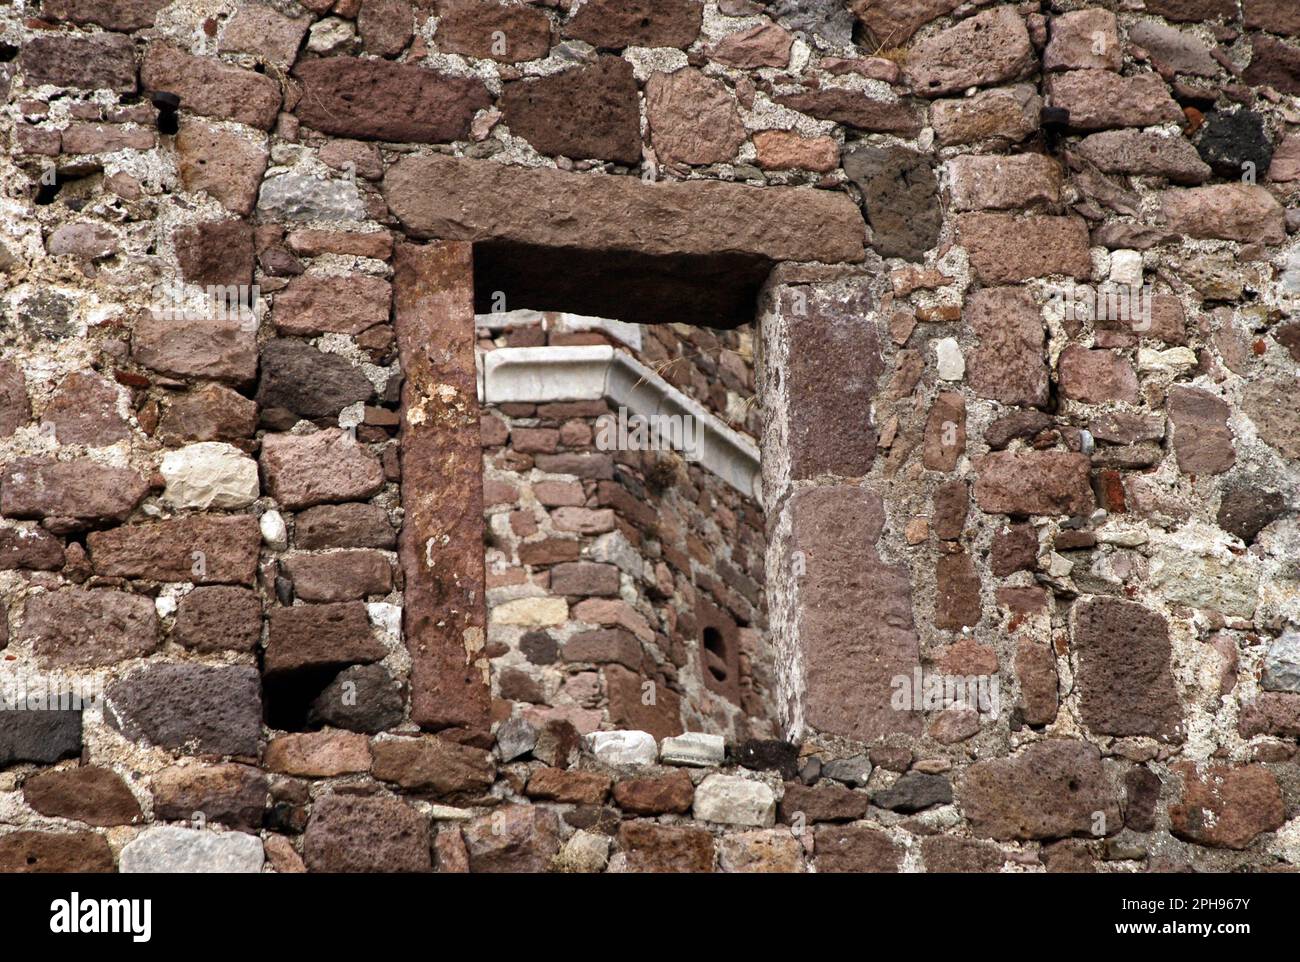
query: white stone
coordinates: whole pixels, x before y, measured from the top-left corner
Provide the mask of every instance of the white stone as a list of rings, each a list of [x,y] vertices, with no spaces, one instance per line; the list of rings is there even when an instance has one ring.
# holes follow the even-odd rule
[[[287,527],[282,515],[277,510],[267,510],[259,520],[259,524],[262,537],[267,546],[273,550],[281,551],[286,549],[288,545]]]
[[[709,767],[721,764],[725,757],[725,742],[722,736],[693,732],[677,736],[665,738],[661,744],[660,759],[665,764],[685,765],[700,767]]]
[[[1202,531],[1195,523],[1180,531],[1161,538],[1150,559],[1150,580],[1167,601],[1189,607],[1214,610],[1230,616],[1252,617],[1258,604],[1259,574],[1250,555],[1234,556],[1228,548],[1229,536],[1221,532],[1215,534]]]
[[[531,597],[518,599],[498,605],[491,610],[492,623],[530,627],[559,626],[568,619],[568,604],[563,598],[545,597]]]
[[[587,553],[591,560],[604,563],[612,563],[633,577],[639,579],[644,575],[644,559],[628,541],[621,531],[612,531],[598,537],[588,548]]]
[[[965,364],[961,349],[956,339],[952,338],[944,338],[936,343],[935,348],[938,375],[941,379],[949,381],[958,381],[964,378]]]
[[[173,507],[204,509],[245,507],[258,498],[260,491],[257,463],[233,445],[220,442],[200,442],[169,452],[164,456],[160,470],[167,484],[161,499]]]
[[[312,25],[309,32],[308,49],[316,53],[328,53],[345,44],[349,44],[355,37],[355,28],[352,23],[337,17],[328,17]]]
[[[657,743],[651,734],[641,731],[611,731],[609,732],[594,732],[586,736],[587,746],[592,755],[601,763],[613,767],[617,767],[654,764],[658,757]]]
[[[121,850],[118,870],[123,873],[260,873],[264,860],[263,844],[258,837],[240,832],[219,832],[167,826],[160,826],[146,830]]]
[[[554,864],[561,872],[578,873],[596,873],[603,872],[608,862],[610,843],[609,837],[579,829],[571,838],[566,841]]]
[[[1197,356],[1192,349],[1184,347],[1175,347],[1163,351],[1143,348],[1138,349],[1137,366],[1140,371],[1152,373],[1164,373],[1179,374],[1190,370],[1197,365]]]
[[[1265,657],[1263,678],[1261,684],[1264,689],[1277,691],[1300,692],[1300,632],[1288,632],[1272,643]]]
[[[1097,531],[1097,540],[1102,543],[1127,548],[1134,548],[1146,543],[1148,539],[1146,532],[1138,528],[1127,528],[1107,527]]]
[[[265,217],[275,220],[364,220],[368,215],[356,184],[346,179],[327,179],[301,174],[285,173],[269,177],[262,182],[257,210]]]
[[[1142,254],[1135,250],[1120,249],[1111,252],[1110,280],[1115,283],[1132,287],[1140,287],[1143,280],[1143,261]]]
[[[772,790],[766,783],[737,776],[711,774],[703,780],[696,789],[693,806],[694,817],[701,820],[725,824],[759,827],[770,827],[775,823],[776,801]]]

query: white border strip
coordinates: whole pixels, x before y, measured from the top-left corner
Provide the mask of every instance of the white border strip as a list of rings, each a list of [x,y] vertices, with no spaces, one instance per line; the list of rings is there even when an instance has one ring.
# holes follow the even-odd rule
[[[605,399],[617,407],[625,407],[631,415],[691,415],[700,427],[700,464],[748,497],[760,498],[761,474],[758,446],[641,363],[611,346],[504,348],[480,354],[479,393],[481,403],[538,403]]]

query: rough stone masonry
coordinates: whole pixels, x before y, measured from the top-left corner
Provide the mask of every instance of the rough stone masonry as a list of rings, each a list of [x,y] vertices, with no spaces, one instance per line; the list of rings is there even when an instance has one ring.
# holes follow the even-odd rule
[[[1288,0],[9,0],[0,7],[0,766],[0,871],[1026,872],[1289,871],[1300,865],[1300,389],[1300,7]],[[605,400],[480,405],[478,367],[490,351],[594,344],[623,350],[763,450],[762,492],[751,498],[669,452],[603,451],[592,440]],[[950,680],[979,680],[991,703],[939,698]]]

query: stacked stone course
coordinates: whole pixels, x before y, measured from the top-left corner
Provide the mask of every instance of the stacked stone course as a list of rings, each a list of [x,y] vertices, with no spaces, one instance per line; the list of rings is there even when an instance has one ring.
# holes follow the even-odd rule
[[[0,869],[11,871],[1276,871],[1300,865],[1300,572],[1296,572],[1300,251],[1300,18],[1289,0],[382,0],[45,0],[0,6],[0,182],[0,683],[31,688],[33,710],[0,710]],[[488,311],[601,315],[645,325],[638,359],[764,449],[759,500],[672,456],[595,449],[600,401],[477,407],[474,350],[615,343],[606,333],[496,324]],[[895,706],[896,680],[916,672],[998,680],[1003,710]],[[1067,309],[1074,292],[1150,286],[1144,322]],[[104,692],[102,709],[40,702],[43,683]],[[734,659],[711,674],[708,636]],[[233,310],[216,311],[198,290],[216,287]]]

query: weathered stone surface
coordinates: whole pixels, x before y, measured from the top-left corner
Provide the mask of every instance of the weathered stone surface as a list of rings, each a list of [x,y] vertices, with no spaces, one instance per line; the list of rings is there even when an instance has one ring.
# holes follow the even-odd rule
[[[978,346],[969,352],[967,379],[972,389],[980,396],[1007,404],[1044,406],[1048,399],[1048,368],[1043,354],[1044,328],[1041,311],[1030,293],[1020,287],[983,288],[968,296],[963,312],[963,319],[980,339]]]
[[[166,582],[193,582],[199,584],[253,584],[259,555],[261,537],[256,518],[249,516],[192,515],[171,520],[124,526],[105,531],[92,532],[86,539],[96,573],[108,577],[136,578]]]
[[[232,120],[264,130],[270,129],[280,109],[281,95],[279,84],[269,76],[223,64],[214,58],[192,56],[167,43],[153,41],[146,51],[141,68],[141,83],[147,90],[166,91],[179,95],[184,111],[225,120]]]
[[[550,586],[552,592],[565,596],[617,595],[619,590],[619,570],[616,565],[585,562],[567,562],[553,566],[550,570],[551,581]]]
[[[679,734],[684,730],[681,719],[681,697],[663,684],[655,681],[655,702],[647,706],[643,698],[647,679],[618,665],[607,665],[604,670],[611,722],[620,727],[648,732],[658,740]]]
[[[1243,0],[1243,11],[1245,26],[1249,29],[1260,29],[1281,35],[1293,36],[1300,35],[1300,10],[1285,0]]]
[[[59,87],[93,90],[104,89],[119,93],[133,93],[136,89],[136,73],[134,47],[129,38],[108,34],[84,35],[46,33],[32,36],[23,45],[19,61],[29,88],[49,84]]]
[[[233,441],[251,437],[257,427],[257,405],[231,389],[217,383],[205,383],[188,392],[172,398],[160,421],[157,436],[166,443],[197,441]]]
[[[422,738],[387,738],[374,742],[374,777],[399,784],[402,788],[442,794],[458,792],[481,792],[491,787],[495,771],[490,753],[431,736]]]
[[[308,337],[326,333],[357,335],[374,324],[388,323],[391,299],[390,285],[385,279],[361,274],[340,275],[303,275],[291,279],[287,287],[275,296],[271,319],[280,333]]]
[[[153,601],[147,597],[104,589],[86,590],[72,587],[30,595],[26,602],[23,622],[16,636],[24,643],[30,645],[41,663],[47,666],[104,665],[149,654],[159,646],[158,623]]]
[[[1287,739],[1300,738],[1300,696],[1291,692],[1263,691],[1242,706],[1238,721],[1238,732],[1245,740],[1261,734]]]
[[[963,838],[947,836],[933,836],[921,839],[921,852],[926,872],[961,873],[994,873],[999,871],[1005,860],[1002,850],[993,844]]]
[[[784,374],[788,403],[786,431],[792,481],[828,474],[855,478],[869,473],[877,452],[878,431],[871,418],[861,415],[870,410],[884,366],[879,332],[869,318],[877,303],[869,291],[861,289],[840,293],[810,287],[781,291],[775,308],[786,327],[785,338],[792,347]]]
[[[1101,827],[1101,834],[1114,834],[1122,825],[1115,788],[1103,770],[1097,748],[1071,739],[1052,739],[1030,745],[1012,757],[975,762],[958,782],[957,802],[977,835],[999,839],[1046,839],[1094,835],[1094,826]],[[1104,815],[1104,825],[1099,825],[1096,812]]]
[[[964,627],[974,627],[981,617],[980,581],[970,556],[964,553],[942,555],[935,564],[935,605],[934,626],[941,630],[959,631]]]
[[[922,129],[922,116],[916,108],[906,101],[886,101],[864,96],[862,92],[838,87],[821,87],[778,95],[773,98],[777,103],[818,119],[831,121],[864,131],[895,134],[905,137],[915,137]]]
[[[0,571],[20,569],[53,571],[63,567],[65,555],[62,542],[38,527],[0,527]]]
[[[262,181],[257,205],[258,213],[266,221],[362,221],[369,216],[356,182],[349,178],[327,179],[308,174],[278,173]]]
[[[662,777],[623,779],[613,786],[614,801],[626,812],[637,815],[684,814],[690,810],[694,796],[694,787],[689,776],[684,772],[673,772]]]
[[[279,338],[266,342],[262,349],[261,377],[256,401],[266,410],[280,409],[300,418],[335,418],[344,407],[367,400],[374,394],[374,386],[359,368],[340,355],[326,353],[306,343],[290,338]]]
[[[655,73],[646,84],[646,108],[653,146],[660,163],[710,164],[731,162],[747,137],[734,98],[722,83],[693,68],[688,67],[671,74]]]
[[[766,827],[775,823],[776,802],[772,789],[765,783],[740,777],[715,773],[706,777],[696,788],[693,804],[693,814],[696,819],[724,824]]]
[[[1244,849],[1259,835],[1280,828],[1286,819],[1281,791],[1274,773],[1260,765],[1235,766],[1222,763],[1196,763],[1180,760],[1170,767],[1183,777],[1183,789],[1178,801],[1168,806],[1171,830],[1175,836],[1200,844],[1220,848]]]
[[[1068,216],[1017,216],[1010,214],[977,212],[958,215],[957,224],[960,243],[968,249],[972,266],[980,282],[989,286],[1015,283],[1033,278],[1056,274],[1085,279],[1091,276],[1090,241],[1086,223],[1080,218]]]
[[[1222,184],[1203,187],[1166,191],[1161,196],[1162,213],[1170,229],[1196,238],[1233,240],[1245,243],[1279,244],[1286,239],[1285,213],[1280,203],[1263,187],[1245,184]]]
[[[92,223],[77,222],[62,225],[49,234],[45,243],[47,253],[57,256],[67,255],[88,260],[96,260],[111,256],[119,250],[119,240],[117,234],[106,227]]]
[[[294,532],[294,545],[300,549],[342,548],[346,547],[391,549],[396,546],[397,535],[384,509],[378,505],[353,503],[313,507],[301,512],[295,517]]]
[[[776,24],[767,22],[743,31],[727,35],[711,49],[710,58],[714,62],[741,69],[757,69],[761,67],[783,68],[788,66],[794,37],[791,33]]]
[[[1273,37],[1263,34],[1255,34],[1249,39],[1252,53],[1250,64],[1241,76],[1244,83],[1254,86],[1268,85],[1285,94],[1300,95],[1300,50]]]
[[[382,665],[356,665],[343,670],[321,693],[313,702],[309,712],[309,722],[327,724],[359,732],[374,733],[394,727],[402,722],[405,714],[405,693],[402,685],[397,682]]]
[[[60,833],[35,831],[17,831],[0,837],[0,872],[11,873],[112,873],[115,869],[114,857],[105,836],[91,832]]]
[[[1169,419],[1172,426],[1172,439],[1179,469],[1184,473],[1198,475],[1210,475],[1224,473],[1235,463],[1236,457],[1233,445],[1233,434],[1228,425],[1231,409],[1227,403],[1205,390],[1175,384],[1170,389],[1168,400]]]
[[[593,732],[586,737],[587,748],[600,763],[613,767],[652,765],[658,760],[658,748],[655,736],[648,732],[633,730],[606,732]]]
[[[1131,769],[1124,775],[1124,809],[1125,825],[1137,831],[1145,832],[1154,829],[1156,809],[1162,789],[1162,783],[1159,776],[1149,768],[1139,766]]]
[[[961,0],[850,0],[849,5],[858,19],[870,32],[881,47],[899,47],[905,44],[920,27],[950,12],[960,5]]]
[[[1248,382],[1243,391],[1241,409],[1253,422],[1261,440],[1271,445],[1288,458],[1300,458],[1300,392],[1296,392],[1291,383],[1271,380],[1258,380]]]
[[[200,442],[166,453],[159,467],[166,484],[161,500],[175,508],[216,509],[245,507],[258,498],[260,491],[257,464],[238,448],[223,442]]]
[[[1058,686],[1059,678],[1054,654],[1049,645],[1024,640],[1018,644],[1014,664],[1016,677],[1020,688],[1019,708],[1026,723],[1030,725],[1047,725],[1056,719],[1059,706]]]
[[[25,377],[21,368],[11,361],[0,361],[0,438],[8,437],[27,423],[30,413]]]
[[[303,84],[303,94],[296,108],[297,117],[310,127],[335,136],[403,142],[434,143],[466,139],[474,113],[490,105],[490,98],[481,80],[473,77],[452,77],[420,66],[346,57],[329,57],[300,63],[292,73]]]
[[[865,816],[871,800],[868,794],[825,782],[813,788],[797,782],[787,782],[779,808],[780,821],[786,824],[796,824],[800,818],[808,822],[825,822],[854,821]]]
[[[631,62],[615,57],[601,57],[592,65],[534,79],[508,82],[503,88],[501,108],[512,133],[525,139],[541,153],[576,158],[595,158],[629,164],[640,163],[641,149],[637,90]],[[647,87],[648,106],[656,92]]]
[[[60,444],[83,444],[94,447],[107,445],[131,436],[130,426],[117,409],[119,394],[115,386],[105,378],[93,372],[79,371],[68,374],[60,383],[41,416],[42,425],[51,425]]]
[[[803,871],[803,848],[799,840],[783,829],[734,833],[724,836],[719,840],[718,859],[720,869],[725,872],[754,873],[795,873]]]
[[[660,752],[660,762],[666,765],[680,765],[702,767],[710,767],[721,765],[725,757],[725,744],[723,736],[697,732],[687,732],[680,735],[664,739]]]
[[[507,5],[477,0],[443,0],[438,4],[439,21],[435,41],[440,50],[469,57],[515,63],[546,57],[551,45],[551,27],[549,19],[543,10],[521,5]]]
[[[1235,0],[1145,0],[1146,10],[1150,13],[1173,21],[1190,22],[1219,19],[1232,20],[1237,16],[1237,5]]]
[[[367,53],[380,57],[395,57],[403,51],[412,38],[413,8],[406,0],[363,0],[356,22],[363,48]]]
[[[969,486],[965,479],[944,483],[936,489],[932,498],[933,507],[931,525],[936,537],[945,540],[957,540],[961,535],[967,518],[969,507]]]
[[[882,256],[918,260],[937,243],[942,221],[942,212],[937,202],[938,182],[926,156],[901,147],[881,148],[862,146],[845,152],[841,162],[848,177],[862,192],[866,215],[873,232],[872,245]]]
[[[909,675],[919,662],[919,645],[912,617],[909,576],[904,569],[885,564],[874,549],[885,521],[880,495],[853,486],[800,489],[790,500],[792,532],[791,550],[803,552],[807,569],[797,585],[798,640],[803,662],[804,710],[807,723],[816,730],[869,742],[892,732],[918,733],[922,724],[918,712],[895,710],[891,705],[891,679],[898,674]]]
[[[257,756],[261,734],[261,707],[260,678],[255,668],[242,666],[213,667],[194,664],[152,663],[111,684],[106,693],[105,720],[131,741],[143,739],[161,747],[179,749],[190,747],[203,754]]]
[[[1073,648],[1078,657],[1075,680],[1081,692],[1080,711],[1084,723],[1096,734],[1178,739],[1182,711],[1170,668],[1171,651],[1168,627],[1163,617],[1141,605],[1110,598],[1092,598],[1075,603]]]
[[[1055,159],[1039,154],[1030,153],[1010,156],[966,155],[951,159],[947,164],[952,208],[960,211],[995,209],[1007,209],[1058,204],[1063,180],[1060,165]]]
[[[388,654],[382,643],[373,634],[365,605],[359,602],[308,605],[271,609],[264,665],[267,673],[287,672],[309,667],[376,662]]]
[[[626,855],[628,872],[641,873],[709,873],[713,871],[715,858],[713,837],[705,828],[693,826],[669,826],[641,820],[622,822],[618,831],[619,848]]]
[[[1264,661],[1264,671],[1260,685],[1267,690],[1300,692],[1300,633],[1292,631],[1286,633],[1270,645]]]
[[[15,762],[33,762],[39,764],[50,764],[66,757],[76,757],[82,751],[82,713],[80,709],[50,710],[47,700],[30,706],[27,700],[22,701],[20,710],[16,692],[3,691],[5,708],[0,714],[0,765],[7,766]]]
[[[519,805],[506,805],[469,823],[463,831],[471,872],[497,873],[546,872],[560,848],[558,819],[552,810],[539,807]]]
[[[1144,48],[1157,69],[1196,76],[1214,77],[1222,70],[1206,46],[1193,34],[1153,21],[1138,21],[1130,26],[1128,32],[1130,42]]]
[[[1249,545],[1266,526],[1288,513],[1286,496],[1278,492],[1265,490],[1262,485],[1251,483],[1251,479],[1246,479],[1246,483],[1231,485],[1223,492],[1216,519],[1219,526],[1240,538]]]
[[[399,245],[395,251],[395,327],[402,372],[403,523],[398,554],[404,577],[403,635],[411,660],[411,720],[425,728],[464,727],[484,731],[489,728],[490,700],[486,663],[481,654],[486,632],[483,505],[483,467],[475,358],[472,256],[469,244]]]
[[[241,219],[227,218],[219,220],[204,221],[178,228],[172,235],[178,261],[184,281],[197,286],[250,286],[253,278],[254,242],[252,226]]]
[[[642,47],[668,47],[685,48],[695,40],[700,31],[704,5],[696,0],[589,0],[564,27],[564,36],[585,41],[599,48],[618,49],[631,46]]]
[[[384,555],[369,549],[352,549],[321,555],[293,555],[283,560],[282,569],[293,583],[296,596],[301,600],[315,602],[337,602],[363,599],[370,595],[387,595],[393,584],[391,565]]]
[[[120,776],[109,769],[96,767],[80,767],[69,769],[41,772],[26,779],[22,787],[24,800],[36,811],[45,816],[68,818],[96,826],[128,825],[143,819],[141,808],[135,797]]]
[[[349,872],[424,873],[432,870],[429,823],[427,818],[398,798],[329,795],[316,801],[303,841],[303,857],[310,872]]]
[[[710,182],[646,185],[634,178],[600,178],[547,170],[527,170],[487,161],[470,161],[432,155],[408,158],[390,169],[384,181],[385,196],[394,212],[414,235],[604,252],[617,251],[650,257],[681,258],[680,273],[699,272],[702,260],[724,250],[763,260],[859,261],[863,255],[863,222],[849,198],[831,192],[772,189],[758,191],[742,186]],[[627,321],[627,289],[622,292],[622,307],[606,306]],[[664,294],[647,292],[651,303],[662,303]],[[752,301],[746,310],[752,318]]]
[[[1133,130],[1111,130],[1092,134],[1084,138],[1077,146],[1078,153],[1106,173],[1165,177],[1177,184],[1199,184],[1210,178],[1211,169],[1202,161],[1194,146],[1183,137]]]
[[[324,503],[367,499],[383,487],[384,476],[381,464],[369,451],[339,429],[329,429],[307,435],[269,434],[264,437],[260,462],[267,490],[282,506],[293,509],[304,508]]]
[[[95,24],[110,30],[129,32],[153,26],[157,12],[168,5],[168,0],[45,0],[40,11],[45,19],[83,24]]]
[[[1050,105],[1069,111],[1069,126],[1081,130],[1098,130],[1121,127],[1141,127],[1181,121],[1184,116],[1159,75],[1153,73],[1122,76],[1107,70],[1078,70],[1052,76],[1048,84]]]
[[[135,360],[147,367],[170,375],[205,377],[240,384],[249,382],[255,377],[257,368],[256,331],[238,318],[171,318],[147,312],[137,320],[133,333],[132,350]]]
[[[263,757],[263,763],[268,771],[306,777],[329,777],[369,771],[372,759],[367,738],[363,734],[327,731],[292,733],[273,738],[266,746]]]
[[[309,17],[289,17],[263,4],[249,4],[239,8],[222,33],[218,48],[220,52],[245,53],[255,55],[282,68],[288,68],[296,59],[301,42],[311,22]]]
[[[768,170],[781,170],[804,169],[824,173],[834,170],[839,164],[840,147],[832,138],[824,137],[806,138],[792,132],[777,130],[766,130],[755,133],[753,139],[759,167]]]
[[[1043,69],[1049,71],[1072,69],[1101,69],[1118,71],[1123,63],[1123,49],[1120,43],[1116,18],[1112,12],[1097,7],[1069,12],[1053,17],[1050,22],[1051,37],[1043,56]]]
[[[1094,497],[1089,481],[1090,462],[1087,456],[1059,451],[1026,451],[1022,452],[993,452],[976,461],[977,480],[974,488],[976,502],[984,512],[1017,515],[1034,515],[1088,514],[1094,507]]]
[[[1023,84],[1010,87],[981,91],[969,98],[938,100],[931,105],[931,122],[940,146],[950,146],[993,139],[1008,144],[1018,143],[1039,129],[1042,101],[1033,85]]]
[[[926,423],[923,447],[923,464],[930,471],[952,472],[965,452],[966,438],[966,409],[963,395],[957,392],[941,392],[936,397],[931,407]]]
[[[611,776],[601,773],[547,767],[534,770],[529,776],[524,793],[530,798],[567,804],[590,805],[601,805],[608,796],[612,782]]]
[[[207,822],[222,824],[234,828],[257,830],[261,828],[269,791],[269,781],[262,771],[247,765],[235,764],[222,764],[213,766],[179,765],[164,769],[151,779],[155,818],[188,822],[200,812]]]
[[[6,517],[25,519],[59,519],[75,527],[95,522],[124,520],[148,492],[148,482],[133,470],[104,465],[86,458],[60,462],[41,458],[18,458],[9,462],[0,476],[0,513]]]
[[[904,849],[884,832],[864,825],[822,825],[817,827],[815,837],[815,863],[818,873],[891,873],[900,871]]]
[[[1036,58],[1023,18],[1011,7],[1000,7],[976,15],[913,46],[905,63],[905,74],[914,91],[933,98],[975,86],[988,86],[1024,77],[1035,67]]]
[[[1107,350],[1092,350],[1072,344],[1062,352],[1059,362],[1060,392],[1065,397],[1091,405],[1116,400],[1135,404],[1138,399],[1138,380],[1131,363],[1124,357]]]

